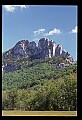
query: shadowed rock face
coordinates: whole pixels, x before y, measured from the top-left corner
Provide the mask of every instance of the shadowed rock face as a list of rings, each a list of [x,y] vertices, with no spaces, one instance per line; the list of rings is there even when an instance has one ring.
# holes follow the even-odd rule
[[[48,58],[52,58],[50,57],[55,56],[55,43],[54,43],[50,40],[48,39],[42,38],[39,40],[38,47],[41,58],[45,58],[43,59]]]
[[[22,40],[18,42],[15,46],[15,48],[14,46],[11,52],[12,54],[16,55],[25,56],[26,52],[26,50],[27,50],[29,45],[29,41],[27,40]]]
[[[58,44],[55,51],[56,51],[55,57],[56,55],[56,57],[61,55],[62,53],[62,45]]]

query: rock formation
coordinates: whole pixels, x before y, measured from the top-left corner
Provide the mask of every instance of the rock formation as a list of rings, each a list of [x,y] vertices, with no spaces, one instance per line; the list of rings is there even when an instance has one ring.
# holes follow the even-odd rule
[[[55,55],[56,57],[61,55],[62,53],[62,45],[58,44],[55,50]]]
[[[19,58],[24,57],[28,56],[28,58],[32,59],[30,60],[39,59],[46,59],[50,58],[54,56],[57,57],[61,56],[64,60],[67,60],[65,61],[69,64],[73,63],[73,59],[69,53],[64,50],[62,50],[62,45],[60,44],[56,45],[56,43],[49,39],[43,38],[41,38],[38,43],[38,46],[36,46],[36,43],[34,41],[30,42],[27,40],[22,40],[17,43],[13,48],[8,51],[4,53],[3,54],[3,59],[8,59],[6,58],[11,59],[14,55],[14,60],[16,56],[16,59],[21,59]],[[3,67],[4,65],[3,70],[5,67],[5,71],[7,69],[12,69],[10,70],[17,69],[21,69],[19,68],[15,68],[11,66],[11,63],[10,65],[8,61],[8,65],[6,61],[5,65],[3,62]]]

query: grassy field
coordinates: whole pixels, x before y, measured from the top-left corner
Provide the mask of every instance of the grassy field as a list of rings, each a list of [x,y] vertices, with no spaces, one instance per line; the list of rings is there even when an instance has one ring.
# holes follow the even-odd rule
[[[2,111],[2,116],[77,116],[77,111]]]

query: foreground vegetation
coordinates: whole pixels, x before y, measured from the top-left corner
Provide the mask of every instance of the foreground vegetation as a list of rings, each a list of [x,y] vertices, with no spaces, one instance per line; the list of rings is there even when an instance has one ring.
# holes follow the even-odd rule
[[[77,112],[75,111],[2,111],[2,116],[77,116]]]
[[[40,111],[71,111],[76,111],[77,109],[77,85],[76,64],[68,66],[67,68],[58,69],[54,67],[51,63],[53,63],[61,61],[63,59],[58,60],[54,58],[53,58],[46,61],[37,60],[30,62],[29,63],[29,64],[24,63],[19,62],[19,64],[21,63],[22,68],[23,68],[22,70],[18,70],[13,72],[9,72],[3,71],[3,81],[2,102],[2,109],[5,110],[15,110]]]

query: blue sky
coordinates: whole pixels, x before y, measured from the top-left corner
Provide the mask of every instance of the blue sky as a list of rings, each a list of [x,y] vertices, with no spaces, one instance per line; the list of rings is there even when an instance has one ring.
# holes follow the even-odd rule
[[[75,60],[77,60],[77,26],[78,28],[77,21],[78,13],[77,8],[78,10],[77,6],[72,6],[65,5],[67,6],[57,5],[16,5],[3,5],[2,8],[2,52],[6,51],[13,47],[19,40],[26,39],[30,41],[35,41],[37,44],[39,39],[45,37],[50,39],[56,42],[56,44],[62,44],[63,49],[64,49],[69,52],[74,59]]]

